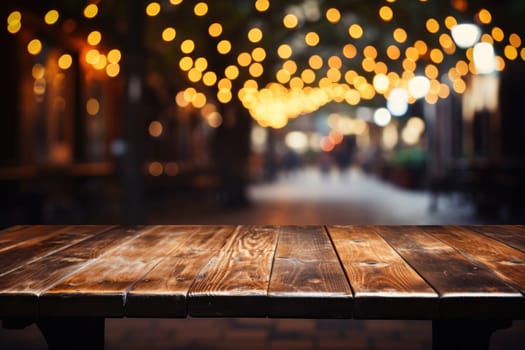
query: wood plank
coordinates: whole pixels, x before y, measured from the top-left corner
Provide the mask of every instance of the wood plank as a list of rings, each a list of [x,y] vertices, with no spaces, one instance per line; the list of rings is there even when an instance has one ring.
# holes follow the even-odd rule
[[[268,316],[285,318],[350,318],[352,314],[352,293],[331,242],[323,227],[317,226],[288,226],[279,228],[279,236],[271,276],[268,294],[269,298],[269,312]]]
[[[525,227],[520,225],[476,225],[474,226],[467,226],[465,227],[484,234],[492,238],[500,241],[512,247],[520,250],[525,253]]]
[[[46,316],[117,317],[124,317],[124,310],[125,298],[128,291],[139,280],[161,261],[169,255],[173,249],[187,240],[189,232],[196,230],[196,227],[174,226],[158,226],[153,229],[143,233],[132,240],[120,245],[110,252],[77,272],[42,294],[39,301],[41,314]]]
[[[36,318],[38,311],[38,299],[39,295],[76,271],[92,262],[110,250],[141,233],[151,229],[151,227],[117,227],[101,233],[53,254],[32,262],[0,278],[0,317],[19,317]]]
[[[187,313],[187,295],[193,282],[201,270],[220,249],[235,230],[235,226],[203,226],[191,233],[185,244],[177,247],[171,252],[170,256],[165,259],[139,281],[127,295],[125,309],[125,316],[130,317],[185,317]]]
[[[51,228],[47,231],[35,230],[41,233],[39,236],[21,241],[0,253],[0,277],[20,267],[66,248],[72,245],[111,228],[107,226],[63,226],[59,229]],[[16,231],[26,238],[24,231]],[[31,235],[35,233],[31,231]]]
[[[267,292],[270,279],[270,273],[278,235],[277,228],[270,226],[239,226],[217,255],[213,257],[197,277],[190,290],[188,310],[191,316],[241,316],[262,317],[267,315]]]
[[[439,311],[440,318],[507,318],[511,319],[524,317],[523,310],[523,297],[521,293],[507,285],[495,274],[480,263],[476,263],[468,259],[452,247],[423,231],[422,227],[404,226],[391,227],[379,226],[374,228],[439,294],[440,298]]]
[[[14,225],[12,226],[7,226],[1,229],[0,230],[0,234],[2,234],[8,232],[12,232],[20,230],[27,228],[31,226],[37,226],[35,225]]]
[[[438,295],[385,241],[382,237],[377,234],[371,226],[329,226],[328,230],[354,293],[354,314],[356,318],[363,318],[430,319],[437,316],[438,308]]]
[[[66,227],[63,225],[36,225],[32,226],[21,225],[7,228],[1,231],[0,232],[0,253],[13,248],[25,241],[35,239],[36,241],[48,238],[53,235],[58,234],[57,231]]]
[[[515,249],[505,244],[473,231],[467,228],[456,226],[449,226],[447,227],[430,227],[424,228],[424,231],[430,233],[442,241],[458,250],[474,262],[480,262],[494,272],[502,279],[525,294],[525,253]]]

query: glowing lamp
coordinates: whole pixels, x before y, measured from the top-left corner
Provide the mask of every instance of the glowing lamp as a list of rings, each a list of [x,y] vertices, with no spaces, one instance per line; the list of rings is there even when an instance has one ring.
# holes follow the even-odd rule
[[[471,47],[479,41],[481,35],[481,31],[479,27],[473,24],[467,23],[462,24],[457,24],[451,28],[451,34],[454,41],[458,47],[462,48],[466,48]]]
[[[403,115],[407,112],[408,108],[408,98],[409,98],[407,90],[403,88],[394,88],[391,92],[388,98],[387,103],[387,107],[391,115],[398,117]]]
[[[389,111],[385,108],[380,108],[375,111],[374,116],[373,118],[375,123],[379,126],[385,126],[389,123],[391,119],[391,115]]]
[[[428,78],[424,76],[416,76],[409,81],[408,88],[411,96],[412,96],[417,99],[422,98],[426,96],[430,89],[430,82]]]
[[[480,74],[489,74],[493,72],[496,68],[496,60],[492,44],[483,42],[475,45],[473,52],[473,58],[476,69]]]

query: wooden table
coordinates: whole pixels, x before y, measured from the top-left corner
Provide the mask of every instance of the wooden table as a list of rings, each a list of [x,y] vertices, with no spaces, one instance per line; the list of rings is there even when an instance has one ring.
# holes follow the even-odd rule
[[[218,317],[404,319],[433,320],[433,346],[445,349],[487,348],[493,330],[510,326],[511,320],[524,319],[525,265],[525,226],[363,226],[155,226],[133,227],[103,226],[17,226],[0,231],[0,317],[5,327],[22,327],[36,321],[52,349],[70,348],[104,348],[104,318],[136,317],[155,318]]]

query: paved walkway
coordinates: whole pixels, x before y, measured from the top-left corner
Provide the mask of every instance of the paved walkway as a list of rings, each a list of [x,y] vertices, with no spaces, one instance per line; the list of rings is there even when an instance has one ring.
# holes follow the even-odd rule
[[[220,209],[214,202],[214,197],[205,198],[197,205],[184,205],[185,199],[181,199],[172,206],[162,203],[153,211],[150,221],[157,224],[163,223],[238,224],[362,224],[390,224],[394,225],[407,224],[471,224],[480,222],[474,217],[471,205],[456,196],[439,196],[437,211],[429,212],[432,197],[428,191],[406,191],[363,173],[358,169],[351,169],[347,174],[342,175],[335,171],[323,177],[316,168],[308,168],[286,176],[282,174],[276,182],[255,184],[247,190],[252,205],[237,209]]]

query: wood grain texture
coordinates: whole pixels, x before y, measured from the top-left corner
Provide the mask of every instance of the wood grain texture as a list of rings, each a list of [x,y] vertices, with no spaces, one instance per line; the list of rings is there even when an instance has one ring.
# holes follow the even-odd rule
[[[455,248],[470,259],[476,263],[480,262],[498,275],[502,279],[525,294],[525,253],[515,249],[505,244],[475,232],[467,228],[456,226],[448,227],[430,227],[423,229],[447,244]]]
[[[145,232],[126,242],[75,273],[41,295],[40,300],[40,309],[42,313],[51,316],[74,316],[123,317],[125,298],[128,290],[155,266],[170,254],[173,249],[187,240],[188,232],[196,228],[180,226],[159,226]]]
[[[465,227],[481,233],[515,248],[525,252],[525,226],[519,225],[478,225],[474,226],[467,226]]]
[[[524,319],[525,252],[520,250],[522,226],[473,227],[331,226],[326,228],[310,226],[157,226],[132,228],[104,226],[18,226],[1,231],[0,274],[0,318],[93,317],[157,317],[218,316],[335,318],[342,317],[395,319]]]
[[[25,230],[17,231],[25,239],[10,247],[1,252],[0,257],[0,276],[4,275],[15,269],[66,248],[72,245],[109,229],[107,226],[67,226],[56,229],[51,226],[48,231],[37,229],[29,233],[33,235],[35,231],[41,233],[34,237],[28,238]]]
[[[516,290],[507,285],[494,273],[481,264],[468,259],[455,249],[424,231],[422,227],[404,226],[390,227],[378,226],[374,228],[440,295],[439,318],[463,318],[467,317],[482,318],[509,318],[522,317],[523,296]]]
[[[437,316],[438,304],[438,295],[374,230],[373,227],[335,226],[329,226],[328,231],[354,292],[354,313],[356,318],[431,318]]]
[[[20,225],[7,228],[0,231],[0,252],[5,251],[27,240],[34,239],[43,239],[57,233],[55,232],[66,227],[62,225]]]
[[[340,318],[350,318],[352,314],[352,293],[331,242],[323,227],[317,226],[288,226],[279,228],[279,237],[275,255],[268,294],[269,298],[269,317],[277,317]]]
[[[240,316],[262,317],[267,315],[267,292],[270,279],[270,273],[277,240],[277,228],[270,226],[239,226],[216,256],[212,258],[197,277],[190,290],[188,310],[191,316]]]
[[[187,313],[187,295],[193,282],[203,268],[217,253],[234,231],[235,226],[203,226],[190,233],[186,243],[175,248],[171,254],[140,280],[127,295],[125,309],[126,316],[131,317],[185,317]]]
[[[53,254],[42,258],[26,265],[5,275],[0,278],[0,317],[24,317],[33,318],[37,316],[38,310],[38,299],[39,295],[76,271],[92,262],[100,256],[138,234],[152,228],[136,227],[121,227],[108,230]]]

